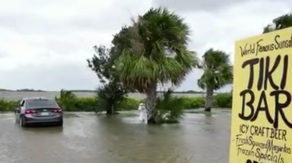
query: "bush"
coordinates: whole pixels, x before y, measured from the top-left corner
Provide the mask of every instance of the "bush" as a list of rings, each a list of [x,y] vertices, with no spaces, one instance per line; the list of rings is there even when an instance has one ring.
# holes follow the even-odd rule
[[[13,111],[15,110],[18,103],[18,101],[7,101],[0,99],[0,112]]]
[[[232,94],[230,93],[220,93],[216,95],[215,94],[213,101],[213,106],[217,108],[231,108],[232,106]]]
[[[56,100],[62,109],[66,111],[86,111],[86,112],[99,110],[101,105],[102,105],[100,101],[94,97],[82,98],[70,95],[71,94],[65,95],[65,93],[62,97],[56,98]],[[221,93],[214,96],[214,101],[213,107],[216,108],[231,108],[232,104],[232,95],[229,93]],[[204,97],[186,97],[188,98],[182,97],[184,98],[179,98],[183,100],[183,104],[182,108],[185,109],[195,109],[204,107]],[[126,98],[117,104],[117,110],[135,110],[137,109],[140,102],[145,102],[145,100],[144,99],[140,100],[133,98]],[[14,111],[18,103],[17,101],[13,101],[1,100],[0,98],[0,112],[3,111]]]
[[[135,110],[139,107],[138,106],[141,101],[142,100],[138,100],[133,98],[127,98],[123,100],[117,105],[117,110]]]
[[[190,97],[192,98],[187,97],[189,98],[184,98],[184,109],[196,109],[204,107],[205,100],[204,97]]]
[[[98,104],[95,98],[76,98],[75,106],[73,111],[86,111],[91,112],[89,111],[94,111],[99,108],[97,108]]]
[[[158,97],[157,102],[156,109],[157,109],[155,114],[156,122],[161,123],[159,124],[166,123],[178,123],[181,118],[183,118],[184,114],[184,103],[185,99],[183,97],[179,97],[173,96],[172,91],[170,90],[167,91],[169,92],[164,93],[163,97]]]

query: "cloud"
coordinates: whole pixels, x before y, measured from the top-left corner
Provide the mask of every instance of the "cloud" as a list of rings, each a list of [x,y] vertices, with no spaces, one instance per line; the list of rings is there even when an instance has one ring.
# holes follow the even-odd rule
[[[291,7],[292,2],[291,2],[287,0],[282,0],[278,2],[270,0],[256,0],[258,1],[250,0],[244,0],[246,1],[238,0],[219,0],[221,1],[215,0],[204,0],[202,1],[184,0],[179,1],[175,0],[156,0],[155,3],[156,6],[161,6],[171,8],[178,11],[187,12],[199,12],[203,11],[208,12],[218,12],[218,10],[223,10],[232,8],[233,6],[237,6],[241,4],[246,4],[261,3],[264,7],[266,4],[277,3],[287,4],[289,3]],[[247,13],[251,9],[242,7],[241,9],[246,11]],[[272,8],[265,8],[269,10]],[[249,5],[250,8],[253,5]]]
[[[184,0],[179,1],[175,0],[157,0],[156,3],[156,5],[161,6],[172,8],[179,11],[213,11],[220,8],[224,7],[228,8],[230,5],[235,4],[242,2],[243,1],[237,0],[219,0],[221,1],[215,0],[206,0],[202,1]]]
[[[0,50],[0,58],[5,59],[3,58],[8,56],[8,53],[5,51],[1,49]]]
[[[34,64],[30,64],[18,66],[17,68],[6,70],[0,70],[1,77],[1,88],[8,88],[12,89],[27,88],[39,89],[52,90],[61,90],[62,88],[71,89],[82,89],[89,87],[83,85],[90,85],[89,88],[94,89],[99,83],[98,79],[94,73],[87,68],[86,64],[80,65],[73,63],[56,63],[52,65],[52,63],[36,63]]]
[[[212,47],[223,50],[233,55],[234,44],[235,41],[244,38],[254,35],[261,34],[264,27],[269,23],[276,17],[283,14],[287,13],[289,11],[285,5],[280,3],[268,3],[269,1],[266,3],[255,2],[245,3],[235,5],[230,8],[222,10],[216,13],[208,12],[196,12],[192,14],[188,13],[183,15],[188,23],[192,30],[192,41],[190,46],[198,50],[201,54],[207,49]],[[270,10],[266,10],[266,8],[270,8]]]
[[[189,44],[189,48],[198,52],[200,56],[209,48],[219,49],[228,52],[233,60],[234,41],[249,36],[261,33],[264,26],[272,21],[273,18],[291,11],[291,5],[289,0],[279,1],[264,0],[254,1],[251,0],[243,2],[238,0],[209,1],[189,1],[159,0],[155,1],[147,0],[126,0],[122,1],[114,0],[101,1],[91,0],[30,0],[29,2],[20,0],[10,0],[0,6],[0,72],[3,77],[0,81],[0,88],[8,88],[15,89],[24,88],[47,89],[58,90],[62,88],[69,89],[95,89],[98,85],[98,81],[95,75],[86,65],[86,59],[92,56],[93,52],[92,46],[101,44],[109,46],[111,42],[113,34],[117,33],[123,25],[130,24],[130,18],[143,13],[153,6],[168,6],[182,16],[189,25],[191,29],[191,41]],[[202,70],[194,70],[187,78],[180,87],[180,89],[187,90],[200,90],[197,86],[197,80],[202,74]],[[228,91],[230,87],[222,89]]]
[[[9,28],[10,30],[14,30],[21,33],[30,34],[60,34],[76,32],[80,31],[80,29],[85,30],[104,32],[112,32],[119,29],[121,25],[129,23],[131,14],[136,15],[142,11],[146,11],[151,5],[151,1],[142,0],[138,2],[133,0],[118,1],[114,0],[103,1],[85,0],[72,0],[74,1],[63,0],[57,1],[53,0],[49,1],[50,0],[39,1],[33,0],[28,3],[24,3],[20,0],[11,0],[6,5],[1,7],[0,16],[0,26],[3,28]]]

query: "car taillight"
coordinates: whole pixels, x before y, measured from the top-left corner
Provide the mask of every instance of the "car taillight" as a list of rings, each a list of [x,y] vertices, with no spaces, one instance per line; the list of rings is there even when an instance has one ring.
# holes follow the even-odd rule
[[[58,113],[62,113],[62,109],[56,109],[51,112]]]
[[[35,114],[37,112],[34,110],[25,110],[24,114]]]

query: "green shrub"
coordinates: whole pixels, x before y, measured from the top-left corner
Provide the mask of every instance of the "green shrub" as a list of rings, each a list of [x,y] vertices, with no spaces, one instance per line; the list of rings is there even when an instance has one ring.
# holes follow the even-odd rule
[[[192,106],[194,99],[195,98],[184,98],[184,109],[193,109],[193,104]]]
[[[213,101],[213,106],[219,108],[231,108],[232,104],[232,94],[230,93],[220,93],[216,95],[215,94]]]
[[[179,97],[173,96],[173,95],[171,90],[168,90],[162,97],[158,97],[157,102],[156,109],[155,117],[157,122],[162,124],[163,123],[178,123],[181,118],[183,118],[184,112],[184,104],[185,100],[183,97]]]
[[[135,110],[137,109],[140,102],[141,101],[133,98],[127,98],[123,100],[117,105],[117,109],[120,110]]]
[[[68,111],[97,111],[101,109],[102,102],[94,97],[80,98],[70,94],[65,94],[61,97],[57,98],[55,98],[57,102],[63,110]],[[231,108],[232,104],[232,94],[228,93],[221,93],[214,96],[213,107],[216,108]],[[183,104],[182,108],[185,109],[195,109],[204,107],[204,97],[182,97]],[[130,98],[126,98],[117,104],[117,110],[135,110],[137,109],[140,102],[145,102],[145,99],[139,100],[141,99]],[[18,101],[13,101],[1,100],[0,98],[0,112],[3,111],[14,111],[18,103]]]
[[[196,109],[204,107],[205,100],[204,97],[187,97],[189,98],[184,98],[184,109]]]
[[[0,99],[0,112],[13,111],[16,109],[18,102],[19,101],[7,101]]]
[[[95,98],[76,98],[75,107],[74,106],[75,111],[95,111],[97,109],[98,105],[98,104]]]

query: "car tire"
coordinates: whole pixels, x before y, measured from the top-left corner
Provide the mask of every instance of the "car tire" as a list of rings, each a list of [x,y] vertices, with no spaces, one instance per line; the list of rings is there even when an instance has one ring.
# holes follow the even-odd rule
[[[21,116],[19,122],[20,126],[22,127],[26,127],[26,125],[25,118]]]
[[[59,121],[61,122],[58,122],[57,126],[58,126],[62,127],[63,125],[63,121]]]

